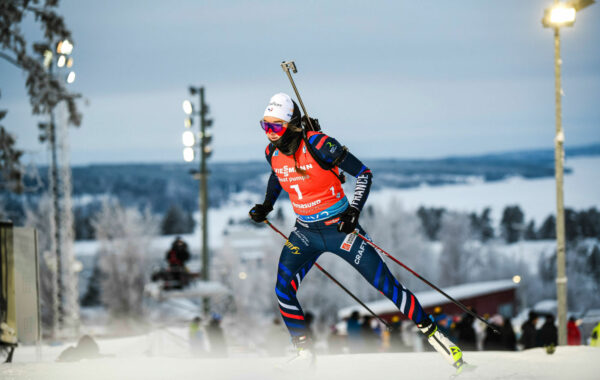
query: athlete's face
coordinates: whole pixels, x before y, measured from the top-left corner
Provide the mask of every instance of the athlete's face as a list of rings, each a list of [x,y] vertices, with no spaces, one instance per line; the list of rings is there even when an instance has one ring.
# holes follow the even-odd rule
[[[288,125],[288,123],[281,119],[271,116],[266,116],[262,119],[268,123],[273,123],[282,124],[284,128],[283,130],[278,133],[274,132],[271,128],[267,131],[266,132],[268,139],[272,142],[279,140],[285,131]]]

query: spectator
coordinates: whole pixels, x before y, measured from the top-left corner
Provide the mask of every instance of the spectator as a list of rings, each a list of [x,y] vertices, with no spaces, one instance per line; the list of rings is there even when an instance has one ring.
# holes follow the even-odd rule
[[[220,325],[221,321],[221,317],[218,313],[213,313],[211,320],[206,330],[211,349],[210,353],[212,357],[227,357],[227,348],[223,331]]]
[[[502,335],[502,345],[504,350],[513,351],[517,351],[516,340],[516,336],[513,328],[512,323],[509,317],[504,318],[504,323],[501,331]]]
[[[167,253],[165,258],[167,261],[169,266],[168,271],[168,278],[169,282],[166,287],[168,289],[181,289],[187,285],[189,281],[189,277],[185,265],[191,256],[187,244],[178,235]]]
[[[197,356],[202,355],[205,351],[205,337],[203,328],[201,324],[201,317],[195,317],[190,324],[189,331],[190,347],[193,355]]]
[[[555,325],[555,319],[553,315],[548,315],[542,327],[539,332],[539,338],[541,346],[545,347],[550,346],[558,346],[558,335],[557,328]]]
[[[393,316],[390,326],[391,328],[389,332],[389,337],[390,351],[393,352],[409,351],[404,343],[402,333],[402,322],[398,316]]]
[[[489,326],[485,329],[484,348],[486,350],[492,350],[496,351],[504,349],[503,342],[503,338],[502,329],[505,322],[501,315],[495,315],[488,320],[492,327]],[[492,328],[493,326],[496,330],[502,332],[499,334],[495,333]]]
[[[190,256],[189,250],[187,244],[178,235],[175,240],[172,244],[171,249],[167,252],[166,259],[170,267],[185,267],[186,262],[189,261],[191,254]]]
[[[592,331],[590,343],[591,346],[596,347],[600,347],[599,341],[600,329],[600,321]]]
[[[567,325],[567,337],[568,345],[581,345],[581,333],[577,325],[577,323],[574,317],[570,317],[568,322]]]
[[[472,350],[476,350],[476,338],[475,331],[473,326],[474,322],[474,317],[469,314],[465,313],[460,320],[456,325],[456,332],[459,344],[463,347],[463,351]]]
[[[450,333],[450,320],[446,314],[445,314],[440,306],[436,306],[434,309],[433,314],[434,320],[436,323],[438,327],[445,335],[449,335]]]
[[[361,327],[359,319],[359,311],[353,311],[351,315],[347,321],[348,344],[350,352],[354,353],[362,351],[363,342],[362,341],[361,331]]]
[[[363,344],[364,352],[378,352],[381,345],[381,338],[377,330],[376,322],[373,318],[369,316],[365,316],[361,325],[361,329],[360,331]]]
[[[310,338],[312,340],[311,341],[315,342],[315,338],[313,329],[312,324],[314,320],[314,315],[312,312],[308,311],[305,314],[306,332],[306,336]]]
[[[538,319],[538,315],[534,311],[530,311],[528,319],[521,327],[522,332],[519,341],[524,347],[524,349],[539,347],[537,335],[536,324]]]
[[[476,346],[477,351],[483,351],[484,347],[484,341],[486,337],[486,333],[487,325],[482,321],[474,319],[473,326],[475,332]],[[489,320],[491,315],[485,313],[483,316],[484,320]]]

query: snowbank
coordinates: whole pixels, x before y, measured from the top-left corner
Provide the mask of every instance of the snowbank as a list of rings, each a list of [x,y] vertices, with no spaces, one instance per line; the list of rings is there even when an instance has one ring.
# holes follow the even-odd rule
[[[0,364],[0,378],[9,380],[32,379],[55,380],[87,379],[91,380],[122,379],[132,380],[175,379],[179,380],[196,379],[234,380],[251,379],[279,380],[284,377],[329,380],[333,379],[358,380],[375,378],[406,379],[448,379],[454,370],[435,352],[419,353],[369,354],[323,356],[318,358],[316,371],[311,374],[285,373],[275,369],[285,358],[240,357],[225,359],[204,359],[157,357],[120,357],[89,360],[73,363],[57,363],[49,362]],[[569,379],[586,380],[598,379],[600,371],[600,349],[589,347],[559,347],[553,355],[549,355],[542,349],[535,349],[522,352],[465,352],[465,358],[478,367],[474,371],[461,375],[459,379],[553,380]],[[106,351],[105,346],[100,342],[101,350]]]

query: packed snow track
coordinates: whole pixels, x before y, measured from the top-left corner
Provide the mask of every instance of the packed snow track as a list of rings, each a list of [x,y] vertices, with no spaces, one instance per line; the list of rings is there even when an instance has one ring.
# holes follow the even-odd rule
[[[420,353],[368,354],[319,356],[315,373],[285,373],[276,368],[285,358],[240,357],[224,359],[169,358],[165,357],[105,358],[69,363],[43,362],[20,362],[0,365],[0,379],[7,380],[35,379],[52,380],[76,380],[137,379],[144,380],[163,379],[194,380],[199,379],[248,380],[253,379],[278,380],[285,376],[291,376],[309,379],[329,380],[333,379],[358,380],[377,378],[402,379],[448,379],[454,372],[436,353]],[[473,372],[463,373],[458,379],[530,380],[569,379],[585,380],[600,379],[600,349],[591,347],[559,347],[555,353],[549,356],[542,348],[518,352],[465,352],[465,358],[478,367]]]

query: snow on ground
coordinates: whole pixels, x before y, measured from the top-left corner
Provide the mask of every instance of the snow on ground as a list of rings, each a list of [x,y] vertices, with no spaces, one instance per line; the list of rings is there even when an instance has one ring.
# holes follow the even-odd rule
[[[507,259],[511,259],[517,261],[522,260],[527,267],[534,273],[537,273],[538,269],[539,261],[542,256],[547,258],[554,254],[556,247],[556,240],[540,240],[538,241],[520,241],[510,244],[499,245],[497,248],[500,254],[504,255]]]
[[[199,379],[230,380],[274,380],[289,377],[320,380],[327,379],[361,380],[374,378],[405,379],[448,379],[454,371],[436,352],[339,355],[323,355],[318,357],[316,370],[312,373],[284,372],[276,367],[286,358],[249,357],[240,355],[225,359],[200,359],[188,357],[151,356],[118,354],[114,357],[88,360],[72,363],[57,363],[50,361],[21,361],[18,350],[14,358],[18,361],[11,364],[0,364],[0,378],[4,380],[72,380],[140,379],[147,380],[160,379],[195,380]],[[542,348],[516,352],[464,352],[465,359],[477,366],[474,371],[462,374],[458,379],[499,380],[562,380],[566,379],[595,380],[600,376],[600,349],[586,346],[572,347],[559,347],[553,355],[548,355]],[[107,354],[123,351],[134,342],[132,338],[108,341],[99,341],[101,352]],[[35,351],[31,346],[19,350]]]
[[[378,204],[386,207],[391,199],[397,199],[408,209],[416,209],[422,205],[432,207],[444,207],[451,210],[473,212],[479,213],[486,207],[491,207],[493,219],[497,222],[501,219],[502,212],[506,206],[518,204],[524,212],[527,220],[535,219],[537,226],[551,213],[555,213],[556,201],[555,178],[527,179],[520,177],[513,177],[502,181],[455,185],[435,186],[422,186],[417,188],[403,189],[386,189],[370,194],[368,204]],[[579,210],[594,207],[600,207],[600,161],[600,157],[575,157],[567,160],[565,166],[572,169],[572,173],[565,175],[564,180],[564,194],[565,206]],[[377,173],[374,173],[374,182],[377,182]]]

